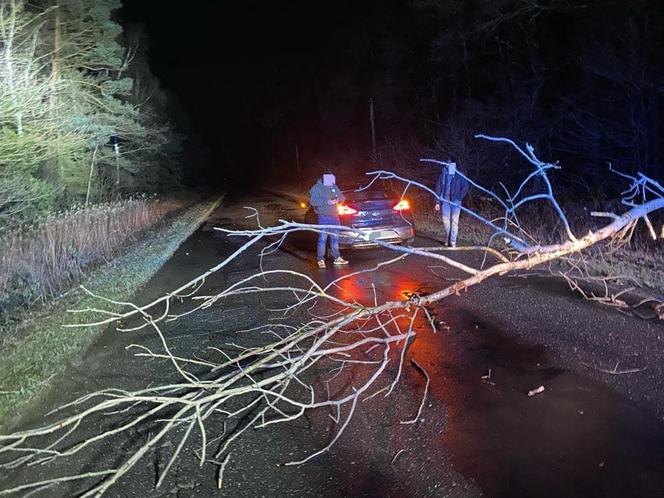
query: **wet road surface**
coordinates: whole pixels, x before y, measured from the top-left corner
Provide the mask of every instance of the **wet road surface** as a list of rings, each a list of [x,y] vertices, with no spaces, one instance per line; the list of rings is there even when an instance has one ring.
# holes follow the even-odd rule
[[[655,368],[613,380],[579,364],[607,365],[610,360],[657,362],[662,352],[651,350],[648,357],[626,353],[620,342],[626,330],[652,337],[664,333],[662,325],[630,318],[582,301],[554,284],[497,278],[486,285],[449,299],[433,309],[439,329],[434,333],[422,323],[408,352],[431,376],[431,388],[420,420],[411,426],[399,423],[417,413],[425,382],[421,372],[407,367],[402,381],[391,397],[378,396],[360,406],[346,433],[329,452],[300,467],[278,467],[283,462],[302,457],[327,444],[337,429],[326,412],[314,411],[288,425],[246,433],[236,447],[225,476],[225,496],[420,496],[573,497],[664,496],[664,431],[660,396],[649,394],[644,385],[657,389]],[[148,331],[120,334],[109,329],[83,358],[76,361],[48,398],[24,422],[36,423],[47,410],[88,391],[109,387],[142,388],[151,383],[173,381],[174,373],[166,362],[137,360],[124,347],[134,342],[158,349],[158,340]],[[235,331],[258,325],[264,317],[260,310],[277,304],[258,299],[232,302],[174,322],[164,330],[176,355],[202,354],[206,347],[239,340]],[[135,299],[146,303],[217,263],[239,244],[212,230],[215,225],[232,226],[246,202],[220,208]],[[214,468],[208,464],[200,469],[193,453],[196,443],[186,451],[161,489],[153,490],[157,468],[164,465],[178,441],[174,439],[161,444],[154,458],[146,459],[113,489],[108,496],[217,496]],[[454,279],[460,275],[408,259],[387,270],[359,276],[343,284],[340,293],[359,301],[372,302],[374,287],[380,300],[401,298],[441,286],[441,278]],[[324,284],[344,273],[369,267],[392,256],[382,249],[351,252],[351,268],[319,270],[313,268],[311,237],[295,237],[279,252],[266,259],[267,268],[285,267],[304,272]],[[87,453],[66,465],[22,471],[8,477],[7,483],[17,483],[116,462],[146,437],[139,429],[132,437]],[[207,281],[205,291],[216,291],[256,271],[254,254],[240,258],[232,267]],[[298,216],[278,199],[252,199],[276,217]],[[71,496],[81,487],[52,488],[41,496]],[[601,332],[606,347],[596,348],[592,338]],[[527,392],[544,385],[544,393],[529,398]],[[431,245],[430,241],[416,240],[415,244]]]

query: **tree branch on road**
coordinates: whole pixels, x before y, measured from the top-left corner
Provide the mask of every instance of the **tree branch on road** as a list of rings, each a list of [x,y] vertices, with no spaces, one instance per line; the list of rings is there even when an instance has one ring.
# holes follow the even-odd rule
[[[0,467],[7,470],[38,466],[82,454],[103,442],[120,440],[141,425],[150,426],[149,436],[116,467],[32,482],[1,490],[0,496],[45,490],[57,484],[85,481],[85,496],[102,496],[166,437],[180,438],[171,457],[161,471],[155,487],[160,487],[185,447],[198,433],[199,463],[216,462],[220,488],[233,446],[249,428],[262,428],[295,420],[311,410],[328,410],[339,428],[326,446],[283,465],[301,465],[330,450],[347,429],[360,403],[380,394],[389,397],[402,376],[408,345],[424,330],[437,331],[429,307],[495,276],[532,268],[624,236],[651,213],[664,209],[664,190],[652,178],[624,175],[631,183],[623,200],[629,210],[611,217],[611,222],[582,236],[575,235],[553,193],[546,171],[559,166],[538,160],[531,146],[521,147],[509,139],[479,136],[488,140],[507,143],[523,155],[535,168],[513,193],[498,197],[505,213],[502,226],[463,207],[495,232],[486,246],[466,248],[494,255],[488,265],[475,268],[429,248],[406,247],[374,241],[399,255],[365,270],[348,273],[323,286],[306,274],[288,269],[264,270],[261,261],[282,244],[286,237],[298,232],[322,232],[335,228],[281,220],[276,226],[242,230],[219,229],[230,237],[247,240],[217,265],[169,293],[145,305],[121,303],[126,311],[116,313],[100,309],[75,310],[92,316],[86,327],[122,322],[118,329],[133,330],[149,327],[159,336],[163,352],[136,345],[138,357],[170,360],[179,378],[172,382],[134,391],[111,389],[91,393],[60,408],[74,413],[39,427],[0,436]],[[270,319],[259,327],[244,333],[248,340],[241,345],[235,342],[211,349],[209,359],[174,356],[161,328],[165,322],[249,295],[277,296],[278,308],[271,310]],[[463,273],[463,278],[427,293],[411,295],[404,299],[380,302],[374,292],[374,303],[364,303],[343,294],[343,285],[358,276],[386,269],[408,258],[435,260]],[[517,213],[535,201],[548,201],[562,222],[565,241],[553,244],[528,240]],[[208,277],[230,266],[242,253],[259,248],[260,270],[209,296],[197,293]],[[388,171],[374,171],[371,181],[401,180],[407,188],[419,188],[436,195],[426,186]],[[321,373],[347,374],[350,365],[358,365],[349,381],[331,390],[329,382],[321,382]],[[415,418],[401,423],[415,423],[423,411],[430,377],[423,367],[415,364],[428,381]],[[545,192],[525,195],[525,186],[536,178],[542,178]],[[173,300],[190,300],[192,308],[176,315],[172,306]],[[76,439],[83,423],[98,427],[94,436]],[[499,249],[488,246],[497,235],[507,238],[511,247]],[[368,239],[368,235],[347,229],[341,235]],[[237,423],[233,430],[226,432],[229,423]]]

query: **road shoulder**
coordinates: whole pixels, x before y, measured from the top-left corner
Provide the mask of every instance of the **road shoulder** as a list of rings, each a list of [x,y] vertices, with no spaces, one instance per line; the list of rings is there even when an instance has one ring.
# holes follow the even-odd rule
[[[68,364],[85,350],[99,335],[104,328],[64,328],[64,324],[80,323],[84,318],[67,310],[99,307],[99,300],[86,293],[79,287],[62,297],[52,302],[20,323],[4,343],[0,356],[0,427],[9,430],[17,424],[23,411],[46,393],[56,377],[64,372]],[[112,299],[122,299],[134,293],[149,280],[219,204],[220,200],[201,202],[151,231],[127,252],[93,274],[83,284],[90,292]]]

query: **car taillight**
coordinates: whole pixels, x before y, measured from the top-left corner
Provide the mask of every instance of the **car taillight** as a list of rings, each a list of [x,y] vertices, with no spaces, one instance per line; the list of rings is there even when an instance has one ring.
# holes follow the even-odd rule
[[[409,210],[410,206],[409,202],[405,199],[401,199],[393,208],[393,210],[398,211],[402,211]]]
[[[357,210],[348,206],[344,204],[338,204],[337,207],[337,211],[338,215],[342,216],[343,215],[349,215],[356,214]]]

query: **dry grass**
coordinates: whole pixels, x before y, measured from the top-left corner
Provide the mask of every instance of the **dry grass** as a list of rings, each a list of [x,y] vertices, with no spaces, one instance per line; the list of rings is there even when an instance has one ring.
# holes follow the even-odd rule
[[[65,328],[64,324],[80,323],[82,315],[69,313],[68,309],[98,307],[105,303],[87,294],[78,287],[62,299],[49,302],[43,308],[33,312],[17,325],[7,330],[0,329],[0,425],[15,423],[22,412],[37,398],[47,392],[54,378],[63,372],[71,360],[87,348],[105,330],[100,327],[82,332],[77,328]],[[113,263],[85,276],[82,283],[94,293],[113,299],[124,300],[133,294],[155,274],[177,249],[180,245],[218,205],[218,201],[205,201],[180,211],[169,219],[169,223],[147,230],[140,241],[115,257]]]
[[[0,312],[49,298],[79,283],[87,267],[107,260],[113,256],[118,249],[137,235],[183,205],[181,201],[160,201],[143,197],[95,206],[87,209],[80,208],[50,216],[28,227],[3,234],[0,238]]]

